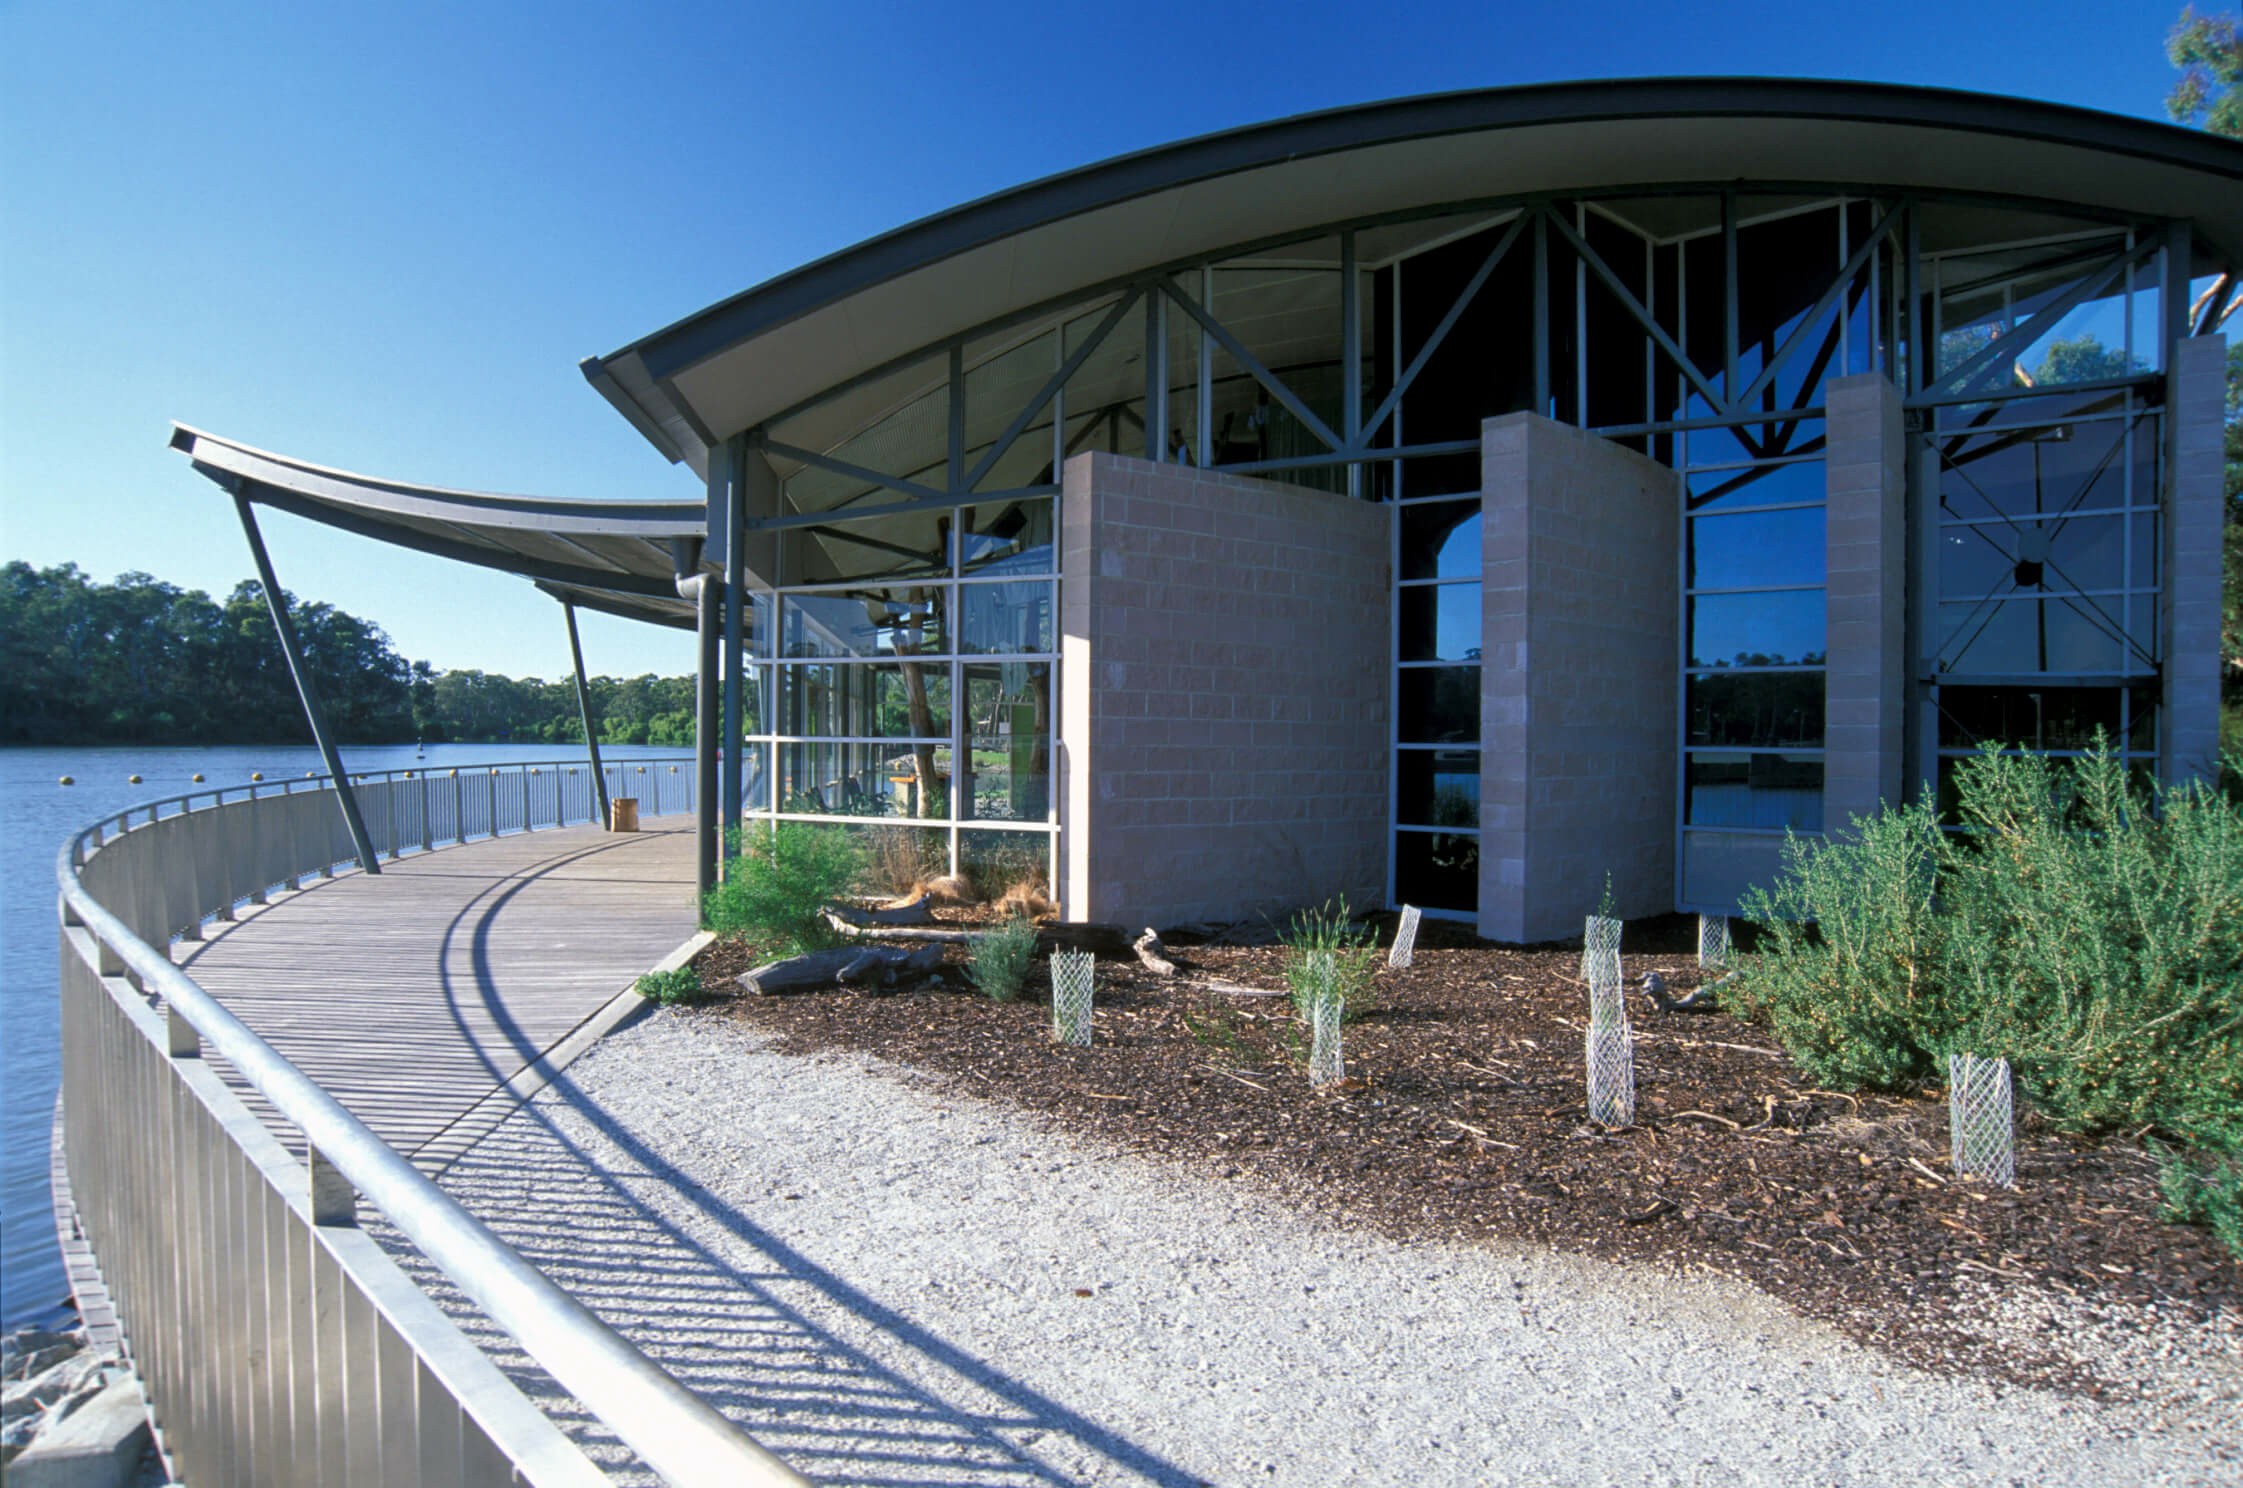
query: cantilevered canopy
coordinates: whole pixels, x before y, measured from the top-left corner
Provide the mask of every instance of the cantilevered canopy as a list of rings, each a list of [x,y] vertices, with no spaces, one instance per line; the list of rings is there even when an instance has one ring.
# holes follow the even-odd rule
[[[698,569],[707,524],[704,503],[568,500],[460,491],[373,478],[316,466],[175,424],[171,443],[217,484],[250,501],[385,542],[529,578],[557,599],[619,616],[690,629],[695,625],[694,604],[678,596],[677,579]]]
[[[1351,221],[1370,222],[1441,204],[1729,182],[1856,182],[1883,190],[1966,193],[2072,205],[2119,219],[2177,219],[2195,224],[2200,260],[2224,267],[2243,257],[2243,147],[2202,133],[2074,108],[1971,93],[1861,83],[1720,78],[1594,82],[1433,95],[1301,116],[1131,154],[1001,193],[918,222],[791,272],[584,365],[586,376],[662,452],[702,470],[712,443],[777,418],[813,397],[942,340],[1161,267]]]

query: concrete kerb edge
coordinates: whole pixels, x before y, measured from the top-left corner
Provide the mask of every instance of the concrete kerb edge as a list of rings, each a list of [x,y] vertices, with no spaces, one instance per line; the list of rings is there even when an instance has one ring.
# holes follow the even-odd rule
[[[636,976],[622,990],[524,1068],[497,1087],[421,1147],[423,1151],[435,1146],[452,1132],[469,1127],[499,1103],[510,1113],[528,1102],[601,1039],[646,1017],[657,1005],[636,991]],[[685,966],[717,937],[710,931],[697,931],[647,970],[651,973],[669,972]],[[444,1167],[464,1153],[465,1147],[443,1160]]]

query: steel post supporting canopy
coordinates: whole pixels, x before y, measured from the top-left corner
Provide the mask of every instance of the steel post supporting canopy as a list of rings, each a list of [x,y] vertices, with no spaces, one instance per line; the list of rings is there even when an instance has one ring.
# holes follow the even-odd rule
[[[241,499],[391,544],[527,578],[558,600],[622,617],[691,630],[696,622],[695,604],[679,595],[677,581],[701,562],[707,523],[704,503],[551,499],[454,490],[355,475],[256,449],[177,423],[170,442],[202,473]]]
[[[661,453],[705,471],[712,446],[786,416],[822,393],[959,336],[1154,272],[1259,243],[1275,244],[1344,223],[1389,220],[1443,203],[1522,201],[1546,197],[1804,182],[2070,206],[2120,220],[2192,222],[2197,269],[2213,273],[2243,259],[2243,145],[2192,130],[2065,106],[1966,92],[1850,82],[1746,78],[1603,80],[1432,95],[1299,116],[1126,155],[1000,193],[917,222],[790,272],[583,365],[585,376]]]

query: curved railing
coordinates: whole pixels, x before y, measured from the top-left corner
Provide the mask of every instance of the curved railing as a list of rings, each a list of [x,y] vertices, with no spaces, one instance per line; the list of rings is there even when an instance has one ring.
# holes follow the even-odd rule
[[[169,940],[351,860],[351,846],[329,779],[315,777],[193,793],[131,808],[82,830],[59,853],[65,1161],[74,1202],[170,1454],[188,1482],[591,1485],[609,1481],[353,1222],[357,1203],[370,1204],[557,1381],[672,1484],[803,1484],[803,1480],[554,1285],[171,962]],[[376,852],[389,856],[497,832],[555,826],[592,816],[589,767],[559,762],[351,776]],[[638,795],[649,813],[691,809],[691,768],[656,759],[608,766],[613,793]],[[224,1057],[304,1138],[302,1157],[287,1150],[205,1063],[205,1050]]]

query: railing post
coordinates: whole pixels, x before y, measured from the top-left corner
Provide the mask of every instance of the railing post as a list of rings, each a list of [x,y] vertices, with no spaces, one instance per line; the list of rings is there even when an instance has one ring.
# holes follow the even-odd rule
[[[321,1226],[355,1226],[356,1189],[317,1147],[306,1144],[306,1168],[309,1179],[309,1195],[312,1223]]]
[[[199,1058],[201,1050],[200,1035],[167,999],[165,1007],[167,1054],[174,1059]]]

